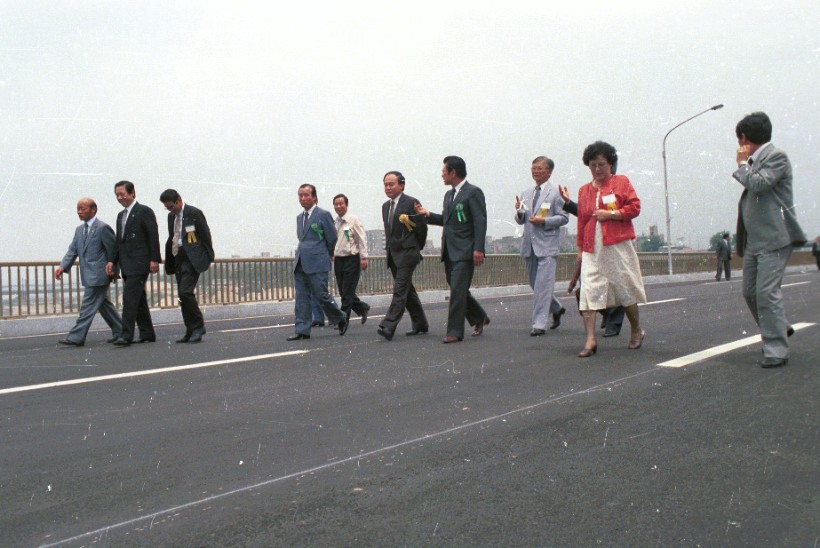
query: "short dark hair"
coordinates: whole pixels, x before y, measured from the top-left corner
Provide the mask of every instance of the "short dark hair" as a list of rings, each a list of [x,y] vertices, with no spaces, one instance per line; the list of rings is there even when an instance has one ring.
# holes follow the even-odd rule
[[[772,129],[772,125],[768,116],[763,112],[754,112],[745,116],[736,126],[736,135],[739,140],[743,135],[754,144],[761,145],[771,141]]]
[[[312,193],[312,198],[317,198],[317,194],[315,186],[311,184],[307,183],[306,183],[299,186],[299,190],[303,189],[304,188],[310,188]]]
[[[731,235],[727,232],[725,233],[724,233],[722,237],[725,238],[731,237],[729,236]]]
[[[398,180],[398,184],[402,187],[406,186],[405,185],[405,178],[401,172],[393,170],[394,171],[389,171],[383,175],[383,181],[389,175],[395,175]]]
[[[176,203],[181,197],[179,193],[174,189],[167,189],[160,194],[159,200],[163,203],[171,202]]]
[[[611,145],[603,141],[596,141],[585,148],[582,158],[584,165],[589,166],[590,161],[600,155],[603,156],[612,167],[617,165],[618,158],[616,149]]]
[[[455,170],[456,174],[459,178],[463,179],[467,177],[466,163],[463,159],[457,156],[448,156],[444,158],[443,162],[446,167],[447,171],[451,171]]]
[[[339,194],[338,194],[333,198],[332,203],[336,203],[334,202],[339,198],[343,198],[344,200],[345,205],[349,205],[348,197],[345,195],[341,193]]]
[[[124,186],[127,193],[130,194],[134,194],[135,192],[135,188],[133,183],[129,181],[123,180],[124,181],[120,181],[115,184],[115,192],[118,187]]]
[[[550,170],[554,170],[555,165],[553,160],[545,156],[538,156],[533,160],[533,164],[537,163],[542,162],[546,163]]]

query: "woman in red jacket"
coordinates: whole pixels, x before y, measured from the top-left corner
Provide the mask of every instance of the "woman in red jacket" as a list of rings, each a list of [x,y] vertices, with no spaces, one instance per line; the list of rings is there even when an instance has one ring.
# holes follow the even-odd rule
[[[623,306],[631,326],[631,335],[628,349],[639,349],[646,335],[639,325],[638,303],[647,302],[638,259],[633,242],[635,234],[631,220],[640,214],[640,201],[627,177],[613,174],[613,166],[617,164],[617,153],[614,146],[599,140],[584,149],[583,161],[590,169],[592,181],[581,187],[578,194],[578,217],[577,240],[579,255],[582,260],[580,306],[584,319],[586,334],[586,344],[579,357],[589,357],[597,352],[597,342],[595,336],[595,312],[611,307]]]

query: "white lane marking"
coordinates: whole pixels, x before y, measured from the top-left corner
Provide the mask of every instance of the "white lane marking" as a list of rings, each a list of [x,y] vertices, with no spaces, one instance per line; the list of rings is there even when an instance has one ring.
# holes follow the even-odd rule
[[[759,334],[729,343],[723,344],[698,352],[657,364],[660,367],[681,367],[719,355],[730,352],[730,351],[761,342]],[[796,331],[816,325],[815,323],[803,322],[792,325]]]
[[[563,400],[604,390],[641,376],[659,371],[656,367],[649,369],[578,391],[567,393],[499,414],[401,442],[354,455],[310,468],[206,497],[152,513],[107,526],[48,544],[41,545],[41,548],[46,548],[74,542],[90,536],[107,533],[115,529],[154,519],[160,516],[173,513],[230,496],[250,491],[295,478],[374,456],[414,444],[439,438],[484,424],[497,421],[513,415],[520,415],[543,406]]]
[[[645,306],[657,304],[662,304],[672,302],[680,301],[684,301],[686,299],[682,298],[671,298],[673,299],[669,299],[657,301],[653,301],[645,303],[638,303],[638,306]]]
[[[263,326],[243,328],[225,329],[217,331],[219,333],[229,333],[242,332],[263,330],[280,328],[281,327],[293,327],[296,325],[292,323],[290,324],[280,324],[269,326]],[[368,319],[377,318],[382,318],[386,315],[368,315]],[[327,324],[324,326],[332,328],[333,326]],[[355,318],[352,318],[351,321],[355,320]],[[312,328],[315,329],[323,329],[321,328]]]
[[[809,284],[812,282],[806,281],[802,282],[798,282],[787,284],[781,285],[781,287],[786,288],[784,287],[789,287],[807,284]]]
[[[168,373],[187,370],[239,363],[304,354],[310,352],[308,349],[259,355],[190,364],[186,365],[129,372],[125,373],[91,377],[31,385],[0,389],[0,395],[74,385],[113,380]]]

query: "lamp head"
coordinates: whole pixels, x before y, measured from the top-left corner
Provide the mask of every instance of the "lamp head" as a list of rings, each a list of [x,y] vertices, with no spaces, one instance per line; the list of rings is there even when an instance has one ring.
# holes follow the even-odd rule
[[[724,105],[723,104],[719,104],[714,106],[709,110],[718,110],[722,108],[723,108]]]

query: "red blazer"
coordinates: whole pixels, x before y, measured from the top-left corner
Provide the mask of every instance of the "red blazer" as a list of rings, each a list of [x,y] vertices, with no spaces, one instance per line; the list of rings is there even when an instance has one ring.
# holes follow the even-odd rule
[[[595,233],[597,220],[591,216],[596,209],[608,209],[604,206],[602,198],[610,193],[615,195],[617,209],[620,213],[622,220],[608,220],[601,223],[604,245],[610,245],[635,238],[634,228],[631,220],[640,214],[640,201],[633,187],[626,176],[620,175],[613,175],[604,185],[601,189],[601,198],[596,204],[595,200],[597,191],[590,182],[580,188],[578,195],[577,242],[578,248],[586,252],[594,252]]]

